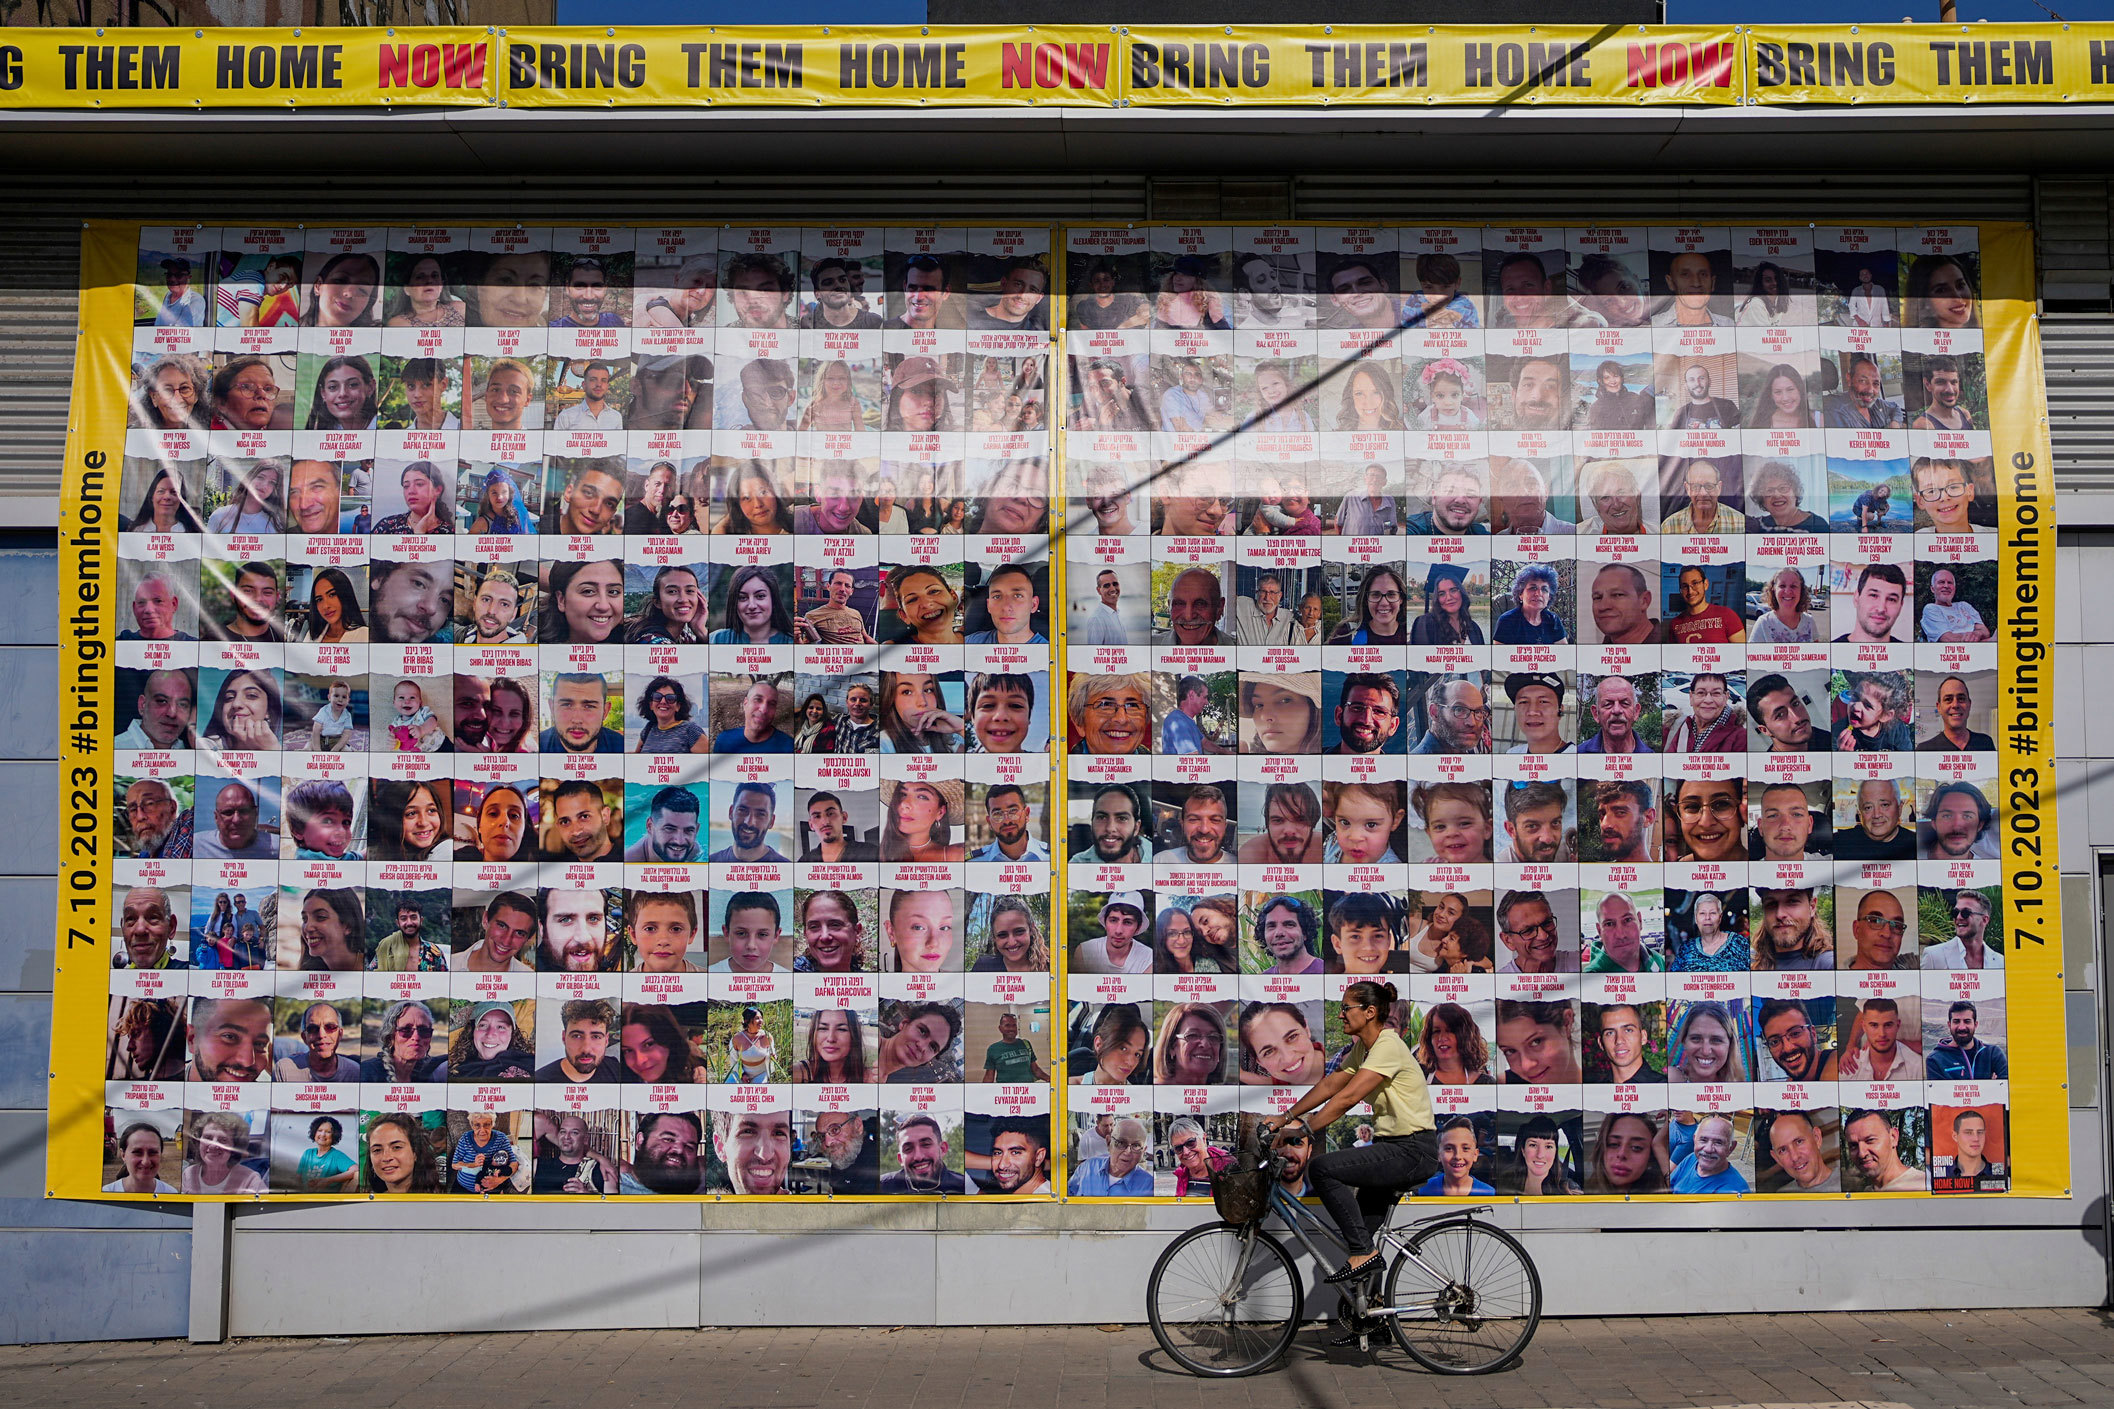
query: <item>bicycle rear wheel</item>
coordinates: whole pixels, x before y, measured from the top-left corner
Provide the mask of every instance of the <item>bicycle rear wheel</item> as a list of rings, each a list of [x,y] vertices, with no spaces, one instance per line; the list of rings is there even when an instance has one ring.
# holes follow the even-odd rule
[[[1218,1221],[1185,1232],[1162,1252],[1150,1276],[1147,1291],[1150,1324],[1161,1347],[1176,1361],[1197,1376],[1234,1377],[1256,1373],[1274,1363],[1290,1345],[1300,1323],[1304,1286],[1287,1251],[1259,1226],[1243,1229]]]
[[[1515,1360],[1524,1350],[1538,1325],[1543,1300],[1538,1273],[1525,1249],[1511,1236],[1491,1225],[1464,1219],[1433,1225],[1411,1240],[1408,1252],[1396,1258],[1385,1283],[1385,1306],[1428,1306],[1428,1311],[1388,1317],[1395,1340],[1410,1357],[1434,1373],[1453,1375],[1489,1374]]]

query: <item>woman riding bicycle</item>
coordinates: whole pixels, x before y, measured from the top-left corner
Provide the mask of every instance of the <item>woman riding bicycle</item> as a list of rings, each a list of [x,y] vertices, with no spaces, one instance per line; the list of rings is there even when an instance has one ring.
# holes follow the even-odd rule
[[[1341,1004],[1343,1027],[1354,1044],[1336,1072],[1325,1076],[1280,1116],[1262,1122],[1264,1138],[1309,1112],[1320,1112],[1309,1128],[1322,1131],[1361,1102],[1371,1102],[1375,1139],[1366,1147],[1331,1150],[1313,1157],[1308,1166],[1308,1181],[1338,1226],[1351,1252],[1347,1264],[1324,1280],[1335,1285],[1351,1282],[1381,1269],[1383,1263],[1374,1246],[1374,1235],[1385,1225],[1400,1193],[1423,1184],[1438,1167],[1433,1109],[1425,1077],[1400,1033],[1383,1022],[1398,1000],[1396,987],[1385,982],[1359,981],[1346,988]]]

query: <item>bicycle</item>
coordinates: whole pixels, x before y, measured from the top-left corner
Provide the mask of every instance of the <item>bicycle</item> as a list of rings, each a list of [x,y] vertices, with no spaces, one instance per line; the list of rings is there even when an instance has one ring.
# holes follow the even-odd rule
[[[1219,1180],[1268,1179],[1268,1199],[1252,1199],[1253,1189],[1220,1203],[1221,1220],[1186,1231],[1162,1252],[1148,1280],[1148,1312],[1157,1343],[1179,1364],[1199,1376],[1229,1378],[1255,1374],[1273,1365],[1289,1349],[1302,1321],[1305,1286],[1284,1244],[1261,1226],[1273,1212],[1323,1269],[1346,1261],[1349,1248],[1335,1231],[1277,1181],[1283,1159],[1273,1151],[1252,1169],[1229,1169],[1213,1180],[1216,1202]],[[1426,1370],[1445,1375],[1487,1375],[1518,1361],[1538,1326],[1543,1298],[1538,1273],[1523,1245],[1492,1223],[1477,1221],[1492,1205],[1446,1211],[1380,1231],[1375,1238],[1383,1258],[1393,1254],[1376,1304],[1370,1297],[1371,1277],[1342,1286],[1347,1332],[1339,1343],[1354,1342],[1370,1352],[1383,1326],[1400,1348]],[[1229,1201],[1239,1215],[1244,1197],[1258,1205],[1250,1218],[1226,1219]]]

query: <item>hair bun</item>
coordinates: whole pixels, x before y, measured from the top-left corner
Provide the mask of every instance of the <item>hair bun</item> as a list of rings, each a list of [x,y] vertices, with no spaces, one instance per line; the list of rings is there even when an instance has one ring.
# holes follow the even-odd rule
[[[1377,985],[1384,994],[1387,1004],[1391,1008],[1399,999],[1398,991],[1392,983],[1383,982]]]

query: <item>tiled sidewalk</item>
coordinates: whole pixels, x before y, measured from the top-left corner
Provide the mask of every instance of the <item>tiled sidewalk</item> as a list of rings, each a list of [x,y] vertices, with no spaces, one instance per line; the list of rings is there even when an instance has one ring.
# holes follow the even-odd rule
[[[1559,1320],[1545,1323],[1518,1370],[1479,1379],[1437,1379],[1390,1350],[1377,1360],[1325,1347],[1325,1334],[1309,1329],[1280,1367],[1262,1377],[1211,1384],[1170,1367],[1145,1328],[832,1329],[582,1332],[240,1341],[212,1348],[162,1341],[0,1349],[0,1379],[16,1409],[205,1405],[207,1409],[352,1409],[572,1405],[728,1406],[732,1409],[1053,1405],[1082,1409],[1169,1405],[1502,1406],[1531,1409],[1771,1406],[1910,1406],[1921,1409],[2114,1403],[2114,1322],[2100,1312],[2068,1310]]]

